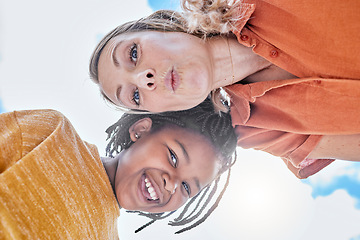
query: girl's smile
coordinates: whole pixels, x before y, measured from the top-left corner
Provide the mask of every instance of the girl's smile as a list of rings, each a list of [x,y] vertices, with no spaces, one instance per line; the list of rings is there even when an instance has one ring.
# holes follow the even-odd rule
[[[142,198],[143,197],[145,201],[150,202],[156,202],[158,205],[161,201],[162,200],[159,196],[162,196],[162,194],[160,194],[160,189],[158,185],[153,181],[150,180],[149,177],[146,176],[146,174],[143,174],[139,182],[139,190],[140,198]]]
[[[131,147],[121,152],[116,158],[118,162],[114,184],[114,190],[120,206],[128,210],[138,210],[148,212],[163,212],[172,211],[178,209],[190,198],[194,196],[212,181],[217,175],[220,165],[215,151],[212,144],[203,136],[186,129],[171,125],[155,132],[151,132],[148,123],[152,124],[148,117],[140,120],[136,123],[134,131],[140,132],[141,137],[135,141]]]

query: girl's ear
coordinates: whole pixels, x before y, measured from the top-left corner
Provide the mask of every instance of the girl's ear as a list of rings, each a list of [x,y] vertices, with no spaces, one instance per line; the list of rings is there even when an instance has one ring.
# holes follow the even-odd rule
[[[147,117],[139,120],[132,125],[129,129],[129,131],[130,137],[133,142],[136,142],[143,134],[148,133],[151,129],[152,125],[152,121],[151,119]]]

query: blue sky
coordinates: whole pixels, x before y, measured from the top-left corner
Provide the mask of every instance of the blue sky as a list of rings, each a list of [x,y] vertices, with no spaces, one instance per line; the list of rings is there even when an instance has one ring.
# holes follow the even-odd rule
[[[341,189],[347,192],[355,201],[354,205],[358,209],[360,209],[360,164],[356,162],[357,163],[346,162],[343,168],[339,169],[335,172],[330,173],[331,179],[329,175],[326,180],[321,180],[317,179],[317,175],[301,181],[305,183],[312,187],[312,195],[314,199],[321,196],[324,197],[328,196],[332,194],[337,190]]]
[[[303,180],[303,182],[311,186],[313,191],[312,192],[312,196],[315,198],[321,196],[328,196],[338,189],[343,189],[348,192],[349,195],[356,199],[356,208],[360,209],[360,179],[353,176],[347,175],[340,175],[342,176],[337,176],[332,179],[332,181],[327,184],[319,184],[315,182],[308,180]],[[177,9],[179,6],[177,1],[169,0],[171,1],[153,0],[148,0],[149,6],[155,11],[161,9]],[[360,165],[356,163],[350,166],[360,171]]]
[[[69,0],[55,1],[51,4],[44,0],[39,0],[35,2],[20,0],[23,9],[18,7],[18,1],[4,1],[0,9],[0,97],[0,112],[25,109],[50,108],[58,110],[68,117],[81,137],[85,140],[98,146],[100,154],[104,153],[106,135],[103,130],[118,119],[119,113],[106,106],[101,98],[97,87],[88,78],[88,61],[93,48],[102,36],[119,24],[145,16],[158,9],[178,9],[176,0],[143,0],[123,1],[113,0],[88,2],[84,0],[74,1]],[[337,161],[318,173],[306,180],[299,180],[291,174],[281,160],[260,151],[238,149],[240,158],[235,165],[228,190],[220,203],[219,207],[209,219],[197,229],[186,234],[170,238],[175,240],[204,239],[245,239],[260,240],[264,239],[275,240],[325,239],[330,240],[360,240],[360,163]],[[155,239],[168,239],[166,223],[151,228],[136,236],[132,235],[135,227],[147,221],[122,213],[120,218],[122,235],[119,239]],[[23,36],[31,36],[26,39],[27,44],[23,44]],[[21,57],[22,66],[19,70],[19,56]],[[67,12],[67,17],[63,18],[63,12]],[[163,232],[163,238],[158,233]],[[168,232],[173,233],[171,227]]]
[[[179,5],[178,1],[174,0],[166,0],[168,1],[160,0],[148,0],[148,5],[155,11],[161,9],[172,9],[174,10],[178,8],[179,6]]]
[[[0,113],[4,112],[5,110],[3,107],[1,99],[0,100]]]

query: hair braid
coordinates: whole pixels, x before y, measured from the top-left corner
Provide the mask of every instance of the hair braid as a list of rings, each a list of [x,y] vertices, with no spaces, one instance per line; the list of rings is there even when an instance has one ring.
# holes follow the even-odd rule
[[[156,131],[168,126],[174,125],[183,128],[188,129],[202,135],[209,140],[218,156],[222,166],[217,177],[214,182],[205,188],[185,205],[179,216],[169,223],[169,225],[176,226],[185,225],[190,223],[197,219],[205,210],[215,194],[217,190],[221,174],[228,170],[229,172],[227,182],[216,201],[209,209],[202,218],[192,225],[181,230],[177,234],[197,226],[205,220],[217,206],[228,184],[230,173],[230,168],[236,160],[236,155],[235,151],[237,138],[231,122],[231,117],[229,113],[216,113],[210,100],[206,99],[203,103],[191,109],[177,112],[169,112],[154,114],[124,114],[120,120],[106,130],[109,142],[106,148],[107,155],[112,156],[112,155],[130,147],[133,143],[130,138],[129,129],[138,120],[148,117],[152,120],[152,124],[151,131]],[[161,213],[147,213],[136,211],[129,211],[150,218],[152,220],[135,231],[138,232],[156,221],[167,217],[176,211],[167,214]],[[193,204],[195,205],[191,212],[189,211]]]
[[[189,209],[190,207],[200,195],[202,195],[201,196],[196,206],[190,214],[190,215],[194,213],[193,212],[197,210],[200,204],[208,191],[209,191],[210,187],[211,186],[208,186],[204,188],[202,192],[200,192],[187,203],[184,208],[180,215],[172,221],[176,222],[180,221],[184,216]]]
[[[173,222],[173,221],[169,223],[169,225],[176,226],[183,225],[187,224],[191,222],[199,216],[204,211],[206,207],[209,203],[211,199],[215,193],[217,189],[218,183],[220,179],[218,177],[215,181],[214,186],[208,197],[206,199],[203,205],[197,213],[193,216],[192,217],[190,213],[187,217],[186,217],[177,222]]]
[[[187,231],[197,226],[205,221],[217,207],[220,201],[228,186],[230,178],[230,175],[231,171],[229,167],[228,172],[228,174],[226,182],[224,187],[218,197],[214,204],[211,207],[203,217],[193,224],[180,230],[176,232],[175,233],[175,234],[179,234],[183,232]]]
[[[137,213],[138,215],[147,217],[151,219],[153,219],[152,220],[142,226],[136,230],[135,229],[135,233],[141,232],[140,231],[154,223],[155,221],[163,219],[168,217],[177,211],[175,210],[165,215],[165,213],[146,213],[139,211],[126,211],[129,213]]]
[[[123,150],[129,148],[132,144],[129,133],[129,128],[137,121],[143,118],[149,117],[153,121],[152,130],[157,130],[167,125],[172,124],[183,128],[187,128],[201,134],[211,141],[217,152],[221,155],[225,162],[230,162],[236,147],[236,136],[232,125],[230,113],[216,113],[210,100],[206,99],[205,101],[192,109],[173,112],[168,112],[153,114],[123,114],[119,121],[112,125],[106,130],[109,142],[106,148],[106,152],[108,156],[113,156],[113,153],[118,153]]]

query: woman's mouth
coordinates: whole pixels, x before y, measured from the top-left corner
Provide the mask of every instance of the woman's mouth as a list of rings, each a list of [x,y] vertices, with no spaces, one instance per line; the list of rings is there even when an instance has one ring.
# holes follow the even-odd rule
[[[165,83],[165,87],[169,90],[174,93],[178,88],[180,84],[180,78],[177,72],[177,71],[174,70],[174,68],[170,69],[165,76],[164,83]]]

